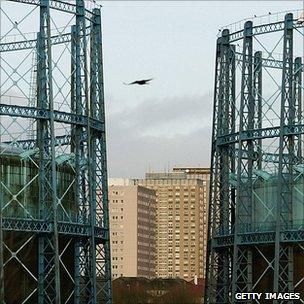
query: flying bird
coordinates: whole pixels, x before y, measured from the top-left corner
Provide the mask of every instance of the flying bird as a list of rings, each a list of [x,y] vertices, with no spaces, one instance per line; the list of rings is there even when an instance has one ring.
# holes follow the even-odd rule
[[[129,83],[123,83],[126,85],[131,85],[135,84],[140,85],[145,85],[149,84],[150,81],[154,79],[152,78],[148,79],[137,80],[133,82]]]
[[[297,23],[298,24],[303,24],[304,22],[304,10],[299,17]]]

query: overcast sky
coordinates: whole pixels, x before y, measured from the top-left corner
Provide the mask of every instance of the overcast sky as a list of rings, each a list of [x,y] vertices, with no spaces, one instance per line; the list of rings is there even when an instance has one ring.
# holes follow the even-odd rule
[[[104,67],[106,101],[109,177],[143,177],[145,172],[170,170],[174,166],[209,166],[212,117],[215,50],[216,40],[219,28],[245,18],[283,11],[288,11],[303,8],[303,1],[288,1],[98,1],[102,6]],[[27,10],[35,10],[36,16],[20,10],[21,4],[6,2],[10,8],[9,14],[3,16],[1,32],[6,33],[13,25],[14,30],[8,34],[20,34],[19,27],[26,33],[38,30],[38,8],[26,5]],[[14,60],[15,53],[5,53],[6,61],[11,63],[14,67],[2,67],[10,73],[22,63],[23,70],[27,71],[31,56]],[[52,13],[52,26],[60,27],[66,24],[66,16],[57,11]],[[122,83],[150,77],[154,78],[149,86],[126,86]],[[53,72],[54,80],[62,86],[61,74]],[[62,58],[62,69],[67,73],[70,67]],[[53,58],[60,57],[60,51],[55,52],[53,47]],[[24,13],[31,17],[23,18]],[[13,95],[19,96],[14,90]],[[273,39],[273,34],[268,37]],[[27,93],[30,89],[24,89]]]
[[[220,27],[245,18],[274,12],[298,9],[304,5],[301,1],[144,1],[102,1],[103,9],[103,41],[108,140],[108,164],[110,177],[142,177],[146,171],[163,171],[174,166],[209,166],[211,133],[215,46],[216,36]],[[155,77],[149,86],[125,86],[121,82],[129,82],[136,79]]]

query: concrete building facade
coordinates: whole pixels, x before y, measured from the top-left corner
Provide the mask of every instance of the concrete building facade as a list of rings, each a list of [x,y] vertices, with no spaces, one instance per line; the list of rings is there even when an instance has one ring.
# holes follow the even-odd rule
[[[209,182],[210,170],[206,168],[174,168],[171,173],[147,173],[145,179],[134,180],[134,183],[155,190],[156,192],[156,277],[178,277],[188,280],[205,277],[206,248],[207,242],[208,212]]]
[[[109,179],[109,204],[110,226],[111,253],[112,265],[112,275],[113,279],[123,276],[126,277],[144,277],[151,278],[155,277],[155,261],[156,257],[155,238],[155,210],[156,198],[155,191],[142,186],[132,185],[131,181],[124,179]]]

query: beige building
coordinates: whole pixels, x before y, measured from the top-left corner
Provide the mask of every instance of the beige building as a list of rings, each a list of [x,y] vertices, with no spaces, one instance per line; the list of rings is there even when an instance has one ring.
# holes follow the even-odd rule
[[[210,170],[206,168],[174,168],[171,173],[147,173],[145,179],[134,180],[136,184],[156,190],[156,277],[180,277],[190,281],[196,277],[201,278],[205,278],[205,269],[208,221],[208,204],[209,188]]]
[[[126,179],[109,179],[109,208],[110,230],[112,268],[112,275],[113,279],[123,276],[126,277],[146,277],[148,278],[155,277],[155,259],[156,255],[155,242],[155,208],[156,200],[155,191],[141,186],[133,185],[131,181]]]

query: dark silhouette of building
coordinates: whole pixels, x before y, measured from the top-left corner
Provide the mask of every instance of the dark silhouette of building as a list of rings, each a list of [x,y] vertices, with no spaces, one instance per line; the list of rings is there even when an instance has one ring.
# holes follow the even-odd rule
[[[189,282],[180,278],[161,278],[149,279],[141,277],[121,277],[113,281],[113,304],[174,304],[195,304],[202,303],[205,281],[204,279],[197,280],[197,285],[193,281]]]

